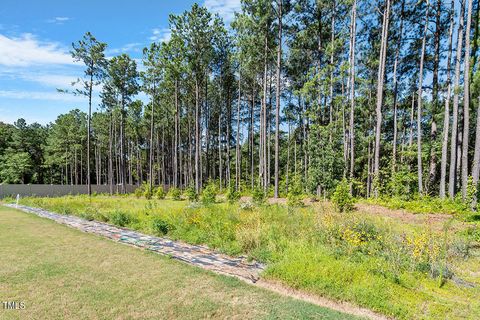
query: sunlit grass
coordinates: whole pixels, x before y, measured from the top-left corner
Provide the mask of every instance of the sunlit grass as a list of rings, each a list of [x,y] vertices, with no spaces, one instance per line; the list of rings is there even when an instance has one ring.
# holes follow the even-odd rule
[[[0,301],[21,301],[25,303],[25,310],[0,310],[0,319],[201,319],[205,318],[226,319],[287,319],[310,318],[333,319],[354,319],[355,317],[284,297],[246,284],[234,278],[216,275],[152,253],[123,245],[59,225],[54,222],[0,206],[0,242],[2,246],[0,264]]]
[[[407,223],[394,217],[362,211],[340,214],[336,213],[330,204],[321,202],[309,207],[291,208],[281,205],[257,206],[252,207],[235,204],[222,203],[206,206],[186,201],[136,199],[132,196],[120,197],[99,196],[93,197],[78,196],[58,198],[22,198],[24,204],[44,208],[64,214],[75,214],[85,218],[120,223],[145,233],[162,235],[196,244],[205,244],[220,251],[233,255],[243,255],[267,263],[268,267],[264,276],[313,293],[341,300],[349,301],[385,314],[405,319],[419,318],[436,319],[442,314],[449,318],[476,318],[480,317],[480,277],[475,270],[480,263],[479,253],[473,243],[477,240],[465,230],[478,226],[457,221],[448,225],[443,221]],[[450,279],[452,272],[456,277],[478,285],[473,288],[457,284]],[[450,231],[444,232],[446,226]]]

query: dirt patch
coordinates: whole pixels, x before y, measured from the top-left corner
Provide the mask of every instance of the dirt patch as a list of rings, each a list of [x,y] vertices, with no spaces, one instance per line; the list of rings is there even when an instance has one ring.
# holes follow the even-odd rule
[[[382,216],[392,218],[408,224],[425,224],[439,228],[443,228],[444,224],[449,220],[452,219],[452,216],[448,214],[416,214],[400,209],[391,209],[378,205],[369,204],[363,203],[359,203],[354,206],[358,211],[365,212],[370,214]]]
[[[270,198],[266,199],[266,202],[271,205],[274,204],[287,205],[288,201],[287,198]],[[302,201],[304,205],[308,206],[318,202],[319,201],[312,198],[304,198]],[[251,196],[243,196],[240,198],[240,202],[251,202],[253,201]]]

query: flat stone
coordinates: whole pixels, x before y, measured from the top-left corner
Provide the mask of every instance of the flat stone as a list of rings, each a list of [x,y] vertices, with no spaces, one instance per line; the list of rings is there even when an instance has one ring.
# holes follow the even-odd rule
[[[75,216],[58,214],[41,209],[20,205],[9,204],[5,206],[13,208],[45,218],[50,219],[56,222],[84,232],[95,234],[126,244],[149,250],[156,253],[168,256],[187,263],[201,268],[243,279],[249,282],[256,282],[266,266],[254,261],[248,263],[244,257],[231,257],[217,252],[205,246],[199,245],[191,245],[180,241],[176,241],[163,237],[156,237],[140,233],[129,229],[117,227],[109,224],[96,221],[89,221]]]

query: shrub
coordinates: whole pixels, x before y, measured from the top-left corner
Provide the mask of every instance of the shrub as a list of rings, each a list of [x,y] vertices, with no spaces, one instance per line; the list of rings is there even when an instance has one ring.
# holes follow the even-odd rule
[[[410,199],[411,195],[412,195],[413,191],[416,191],[415,184],[417,178],[415,174],[406,170],[400,170],[393,173],[387,185],[387,189],[390,195],[396,197],[406,200]]]
[[[90,213],[92,212],[84,211],[86,212],[81,212],[77,215],[81,218],[89,221],[93,221],[94,219],[94,214]]]
[[[201,199],[203,204],[206,205],[215,203],[216,197],[217,192],[216,187],[213,181],[209,181],[207,185],[204,189],[202,193],[202,199]]]
[[[172,199],[176,201],[181,200],[181,190],[177,188],[173,187],[171,189],[170,187],[168,194]]]
[[[169,231],[173,229],[172,225],[162,218],[160,217],[155,217],[151,222],[151,226],[154,232],[161,235],[166,235]]]
[[[344,178],[337,186],[333,194],[331,199],[338,211],[343,212],[349,212],[353,210],[354,206],[354,200],[350,192],[350,188],[347,180]]]
[[[266,199],[264,190],[259,186],[258,186],[254,188],[252,192],[252,199],[255,204],[260,205],[264,203]]]
[[[477,197],[477,186],[474,184],[472,175],[468,177],[467,188],[466,197],[465,201],[473,211],[474,210],[476,209],[476,201],[475,201]]]
[[[97,212],[95,215],[95,220],[102,222],[109,222],[110,217],[106,214],[101,212]]]
[[[166,194],[165,191],[162,186],[158,186],[160,187],[157,187],[155,191],[155,195],[157,199],[161,200],[165,199]]]
[[[132,220],[129,214],[122,211],[116,210],[114,211],[113,211],[111,215],[110,220],[112,223],[121,227],[124,227],[128,225],[131,221]]]
[[[287,196],[287,202],[288,206],[297,207],[301,206],[303,205],[302,198],[302,186],[299,179],[295,178],[291,188],[290,188],[288,193]]]
[[[141,198],[143,196],[144,192],[143,186],[136,188],[134,192],[135,197],[137,198]]]
[[[146,182],[143,183],[143,187],[144,193],[143,191],[143,196],[148,200],[152,199],[153,194],[153,190],[151,186]]]
[[[237,202],[240,198],[240,192],[237,191],[234,185],[234,183],[231,183],[227,191],[226,196],[228,202],[232,204]]]
[[[184,193],[188,200],[192,202],[197,201],[198,201],[198,195],[193,184],[191,184],[185,191]]]

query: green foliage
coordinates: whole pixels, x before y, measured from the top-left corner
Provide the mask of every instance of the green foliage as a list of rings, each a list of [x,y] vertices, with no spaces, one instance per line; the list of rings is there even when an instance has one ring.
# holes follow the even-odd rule
[[[152,229],[154,233],[161,235],[166,235],[169,231],[173,229],[173,226],[167,221],[163,218],[158,216],[152,219],[151,224]]]
[[[143,193],[144,197],[148,200],[151,200],[153,195],[153,190],[149,183],[145,182],[143,184],[143,188],[144,192]]]
[[[216,199],[217,192],[217,188],[214,182],[210,180],[207,184],[205,188],[203,189],[202,194],[201,200],[204,205],[207,205],[215,203]]]
[[[134,194],[137,199],[141,198],[144,194],[144,191],[143,186],[142,186],[135,188]]]
[[[476,206],[476,202],[478,194],[477,186],[474,184],[472,176],[469,176],[468,179],[467,185],[467,189],[465,203],[473,210],[475,210]]]
[[[404,197],[390,197],[386,196],[376,199],[373,198],[366,200],[367,203],[378,204],[391,209],[403,209],[413,213],[422,214],[432,213],[449,214],[454,214],[466,219],[473,216],[474,213],[471,209],[469,205],[462,201],[460,193],[454,200],[449,198],[443,199],[436,197],[431,197],[427,195],[417,195],[406,201]]]
[[[33,165],[32,160],[30,156],[27,152],[18,152],[10,148],[11,149],[7,149],[5,155],[0,156],[0,181],[4,183],[26,183],[26,178],[31,172]]]
[[[184,194],[188,200],[192,202],[197,201],[198,201],[198,195],[193,184],[192,184],[186,188],[184,192]]]
[[[121,227],[125,227],[129,225],[132,221],[131,216],[126,212],[120,210],[116,210],[112,212],[110,216],[110,222],[111,222],[116,225]]]
[[[260,205],[264,204],[266,200],[265,192],[262,187],[261,187],[257,185],[253,190],[252,193],[252,199],[255,204]]]
[[[161,186],[160,186],[155,189],[155,195],[157,199],[161,200],[165,199],[166,195],[164,188]]]
[[[415,173],[404,170],[398,170],[400,171],[393,172],[387,185],[387,189],[389,194],[394,197],[398,197],[406,200],[410,199],[413,195],[416,190],[417,192],[417,177]]]
[[[181,190],[177,188],[173,187],[171,187],[168,192],[168,196],[172,199],[176,201],[182,200],[181,199]]]
[[[333,194],[331,199],[338,211],[343,212],[351,212],[354,208],[354,203],[355,203],[354,199],[350,193],[350,187],[348,181],[344,178],[337,186]]]
[[[237,202],[240,198],[240,192],[237,191],[235,187],[234,183],[230,183],[230,187],[229,185],[226,195],[226,198],[228,202],[232,204]]]
[[[296,207],[301,206],[303,205],[302,198],[302,189],[303,191],[302,185],[299,178],[295,177],[287,195],[287,203],[289,206]]]

